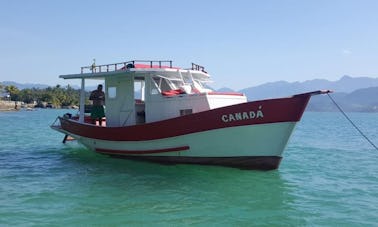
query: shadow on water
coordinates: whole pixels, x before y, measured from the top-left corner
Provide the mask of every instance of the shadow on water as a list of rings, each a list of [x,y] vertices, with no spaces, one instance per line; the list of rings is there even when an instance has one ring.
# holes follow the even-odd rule
[[[280,175],[280,171],[249,171],[223,167],[192,165],[167,165],[113,158],[91,152],[81,147],[67,147],[61,149],[53,167],[49,171],[59,175],[57,197],[64,197],[70,208],[61,214],[69,223],[74,224],[78,219],[85,223],[120,224],[124,223],[133,224],[175,224],[179,223],[188,224],[277,224],[281,225],[297,223],[303,225],[302,219],[295,214],[296,210],[291,206],[293,199],[290,192],[293,188]]]

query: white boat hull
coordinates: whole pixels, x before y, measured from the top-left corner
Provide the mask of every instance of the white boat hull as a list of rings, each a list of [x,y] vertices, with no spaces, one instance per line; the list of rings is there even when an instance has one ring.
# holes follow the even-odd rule
[[[268,170],[278,168],[283,152],[295,126],[301,117],[310,97],[315,94],[321,94],[322,90],[316,92],[306,93],[287,98],[264,100],[233,105],[162,121],[147,124],[123,127],[100,127],[84,123],[71,119],[60,118],[60,125],[52,126],[52,128],[72,137],[90,149],[96,152],[113,156],[166,163],[183,163],[230,166],[245,169],[257,169]]]
[[[90,149],[101,153],[127,155],[171,156],[206,157],[222,157],[245,156],[281,156],[291,133],[295,125],[293,122],[285,122],[281,123],[277,123],[227,128],[213,130],[174,137],[148,141],[108,141],[81,137],[76,139]],[[159,150],[163,151],[165,148],[168,152],[153,152]],[[169,151],[176,148],[179,151]],[[77,135],[70,135],[75,138]]]
[[[77,140],[91,150],[96,152],[113,156],[166,163],[181,163],[204,164],[230,166],[245,169],[274,169],[278,167],[284,150],[291,134],[297,122],[282,122],[280,123],[275,123],[252,125],[218,129],[161,139],[146,141],[110,141],[83,137],[65,132]]]

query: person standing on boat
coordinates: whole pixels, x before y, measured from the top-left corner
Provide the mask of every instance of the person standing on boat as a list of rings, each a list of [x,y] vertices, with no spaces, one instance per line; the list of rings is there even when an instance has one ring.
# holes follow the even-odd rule
[[[102,92],[103,86],[100,84],[99,84],[96,90],[93,90],[90,95],[89,100],[92,100],[93,102],[92,110],[91,111],[91,115],[92,123],[95,124],[97,119],[99,121],[99,125],[102,126],[102,118],[105,117],[104,105],[105,101],[105,95],[103,91]]]

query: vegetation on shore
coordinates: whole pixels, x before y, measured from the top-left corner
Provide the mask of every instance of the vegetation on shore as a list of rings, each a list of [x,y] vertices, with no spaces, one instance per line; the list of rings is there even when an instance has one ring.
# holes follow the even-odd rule
[[[12,85],[8,86],[5,86],[0,83],[0,93],[5,93],[9,94],[9,101],[17,101],[22,102],[26,104],[31,104],[36,103],[37,106],[42,106],[42,103],[48,103],[54,107],[71,106],[79,106],[80,89],[75,89],[68,85],[65,87],[61,87],[59,84],[54,87],[48,87],[43,89],[35,88],[26,88],[21,90],[16,87]],[[5,96],[1,98],[6,98]]]

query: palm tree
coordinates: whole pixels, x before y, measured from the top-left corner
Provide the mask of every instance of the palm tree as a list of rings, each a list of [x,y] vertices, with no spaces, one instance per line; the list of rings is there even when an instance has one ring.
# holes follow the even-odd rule
[[[18,98],[19,100],[19,95],[20,91],[16,86],[12,85],[8,86],[6,86],[5,89],[5,91],[9,93],[12,101],[19,101]]]

